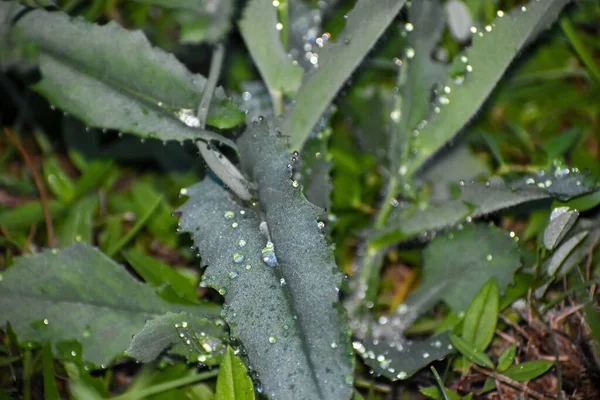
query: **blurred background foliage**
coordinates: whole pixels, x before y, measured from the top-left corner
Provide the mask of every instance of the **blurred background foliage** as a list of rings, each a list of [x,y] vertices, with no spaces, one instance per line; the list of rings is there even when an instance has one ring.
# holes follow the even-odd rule
[[[5,129],[0,137],[0,272],[11,267],[14,257],[52,245],[64,246],[76,240],[92,243],[148,281],[140,264],[157,262],[155,281],[177,281],[187,292],[218,301],[217,293],[198,287],[200,270],[188,235],[174,235],[178,221],[171,214],[182,202],[178,191],[210,174],[193,145],[170,144],[88,128],[68,115],[56,111],[25,84],[36,80],[36,69],[2,60],[0,78],[0,121]],[[474,178],[533,171],[568,163],[600,180],[600,3],[595,0],[581,0],[567,9],[559,23],[513,65],[477,118],[457,141],[460,151],[454,151],[456,176],[467,173]],[[381,154],[362,138],[386,134],[393,104],[390,96],[396,84],[397,68],[394,61],[404,46],[402,13],[344,88],[327,125],[326,157],[329,162],[332,190],[329,201],[328,234],[336,246],[337,265],[350,274],[360,241],[379,204],[382,181]],[[142,29],[153,44],[172,52],[193,71],[207,75],[213,44],[225,37],[228,52],[221,78],[224,89],[241,94],[251,81],[260,80],[233,21],[238,20],[244,1],[208,0],[191,10],[184,1],[152,0],[61,0],[56,4],[66,12],[103,24],[113,19],[129,29]],[[81,398],[101,398],[128,388],[132,399],[149,387],[166,382],[175,382],[196,373],[184,364],[164,361],[144,366],[124,362],[94,375],[74,363],[56,363],[58,392],[65,393],[66,381]],[[20,353],[6,336],[0,348],[0,398],[38,396],[51,384],[40,378],[48,356],[43,350]],[[377,307],[393,310],[419,281],[420,245],[392,250],[387,256]],[[534,259],[538,236],[545,226],[549,210],[534,211],[519,209],[492,218],[508,231],[514,231],[529,248]],[[413,382],[393,385],[380,383],[364,369],[356,382],[372,400],[398,393],[398,385],[432,384],[431,377],[417,376]],[[482,27],[494,18],[498,9],[509,9],[521,3],[515,0],[464,0],[476,24]],[[324,29],[334,37],[344,27],[343,15],[353,6],[353,0],[306,3],[312,7],[326,7]],[[214,380],[203,383],[171,388],[147,398],[178,398],[203,399],[214,398]],[[462,48],[446,28],[441,47],[449,59]],[[435,175],[448,172],[431,170],[422,196],[454,189],[435,187]],[[582,210],[596,213],[600,197],[597,192],[587,196]],[[432,318],[422,318],[411,330],[416,333],[433,332]],[[593,272],[599,267],[599,246],[590,248]],[[47,206],[53,228],[46,228],[43,203]],[[590,55],[596,67],[585,60],[585,54]]]

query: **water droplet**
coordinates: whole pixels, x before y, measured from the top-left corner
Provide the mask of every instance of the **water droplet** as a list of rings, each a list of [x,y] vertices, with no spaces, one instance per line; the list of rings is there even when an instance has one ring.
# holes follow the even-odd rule
[[[238,243],[241,248],[242,246],[242,248],[246,246],[247,243],[246,242],[244,239],[240,239]]]
[[[487,261],[492,261],[493,257],[491,254],[488,254],[486,257]]]
[[[405,24],[405,30],[409,32],[412,32],[414,29],[414,25],[411,23],[409,22]]]
[[[498,10],[497,13],[496,13],[499,18],[502,18],[504,16],[504,12],[502,10]]]
[[[407,373],[403,371],[400,371],[397,375],[397,379],[401,379],[401,380],[406,378],[407,377]]]
[[[233,280],[234,279],[238,276],[238,273],[234,271],[233,271],[229,273],[229,278]]]
[[[248,263],[245,267],[246,270],[251,270],[252,268],[253,267],[249,264]]]
[[[283,28],[283,24],[279,23],[278,22],[275,26],[276,30],[281,31]]]
[[[295,188],[298,188],[299,186],[299,182],[297,180],[293,180],[292,182],[292,186]]]
[[[522,12],[526,12],[527,11],[527,7],[526,6],[522,6],[521,9]]]
[[[423,358],[429,358],[430,354],[426,352],[424,353],[423,354]]]
[[[287,283],[285,279],[286,278],[280,278],[280,284],[281,286],[285,286]]]
[[[273,344],[277,342],[277,340],[274,336],[270,336],[268,340],[269,340],[269,343]]]
[[[206,361],[207,359],[206,355],[202,355],[204,354],[197,356],[197,361],[202,363]]]
[[[225,210],[224,217],[224,218],[229,220],[230,219],[234,218],[235,215],[233,211],[228,211],[230,210],[226,211]]]
[[[236,222],[234,222],[231,224],[232,228],[236,228],[240,225]]]
[[[252,99],[252,94],[249,92],[246,91],[242,93],[242,98],[244,101],[248,101]]]
[[[405,50],[405,54],[407,58],[412,59],[415,55],[415,50],[413,48],[409,47],[408,46]]]
[[[390,114],[390,118],[391,118],[393,122],[397,123],[400,121],[401,117],[401,111],[397,109],[395,110],[393,110]]]
[[[460,57],[461,62],[466,64],[468,62],[468,58],[467,57],[463,55],[463,56]]]
[[[186,188],[182,188],[180,191],[180,196],[187,196],[188,194],[188,189]]]
[[[492,26],[490,25],[486,25],[484,29],[485,29],[486,32],[491,32],[492,30]]]
[[[273,243],[269,241],[266,245],[262,250],[262,260],[269,266],[273,266],[277,261],[276,255],[275,255],[274,251],[274,247]]]
[[[71,353],[70,352],[71,356],[76,357],[77,356],[77,352],[73,350],[73,352],[72,350]]]
[[[473,68],[470,64],[466,66],[466,71],[468,72],[472,72],[473,70]]]
[[[218,290],[219,294],[223,296],[227,294],[227,290],[225,288],[221,288]]]
[[[472,34],[476,34],[478,30],[477,31],[477,27],[473,26],[470,27],[470,31]]]
[[[317,225],[319,229],[323,229],[325,226],[324,222],[320,221],[317,224]]]
[[[399,58],[395,57],[393,59],[394,64],[399,67],[402,66],[403,62]]]
[[[245,258],[244,255],[238,252],[236,252],[233,256],[233,261],[236,263],[241,263],[244,259]]]

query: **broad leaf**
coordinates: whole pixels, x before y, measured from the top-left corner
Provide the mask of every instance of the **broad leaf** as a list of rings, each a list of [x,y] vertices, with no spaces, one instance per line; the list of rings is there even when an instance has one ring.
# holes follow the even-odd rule
[[[191,43],[208,42],[213,43],[219,41],[230,30],[230,19],[234,10],[232,0],[221,0],[217,1],[211,0],[133,0],[140,3],[149,4],[172,10],[175,18],[180,23],[180,40],[185,43]]]
[[[225,297],[224,316],[231,329],[231,334],[241,344],[249,364],[257,373],[266,394],[271,397],[329,399],[348,398],[351,392],[352,363],[349,351],[349,338],[337,299],[341,276],[336,269],[331,250],[320,236],[317,220],[320,210],[309,203],[293,185],[286,167],[292,157],[286,150],[285,140],[268,131],[265,125],[252,124],[239,142],[243,167],[258,184],[258,209],[242,207],[222,188],[208,179],[186,190],[191,199],[179,210],[182,214],[180,225],[183,230],[191,233],[207,268],[202,283],[216,289]]]
[[[0,283],[0,313],[4,322],[9,321],[22,342],[52,343],[54,351],[61,356],[78,359],[98,365],[107,364],[118,355],[123,354],[130,344],[132,336],[142,330],[146,321],[173,312],[177,313],[184,312],[187,317],[201,324],[207,332],[218,335],[219,329],[206,317],[217,317],[218,307],[206,305],[190,306],[170,304],[161,299],[152,288],[137,281],[122,268],[96,249],[82,243],[77,243],[66,248],[18,258],[14,265],[4,273],[4,278]],[[173,325],[169,324],[173,341],[178,340],[178,333]],[[162,344],[166,346],[173,342],[164,340]],[[145,343],[146,346],[156,346],[151,343]]]
[[[369,340],[362,342],[358,341],[353,344],[354,349],[361,355],[367,365],[377,372],[391,380],[403,380],[408,378],[421,369],[432,362],[443,358],[453,351],[447,332],[422,341],[413,341],[402,338],[399,334],[396,340],[384,339]]]
[[[437,237],[427,246],[423,253],[423,282],[419,288],[409,295],[405,303],[399,307],[396,313],[400,318],[404,315],[419,314],[425,311],[440,300],[444,301],[455,311],[465,311],[475,295],[486,281],[494,277],[501,293],[512,282],[514,273],[521,265],[520,255],[515,240],[509,234],[494,226],[475,224],[470,224],[462,228]]]
[[[256,64],[273,100],[277,103],[283,101],[283,95],[294,95],[299,87],[302,79],[303,69],[298,65],[293,63],[291,58],[287,54],[281,42],[279,32],[276,28],[277,20],[277,10],[269,0],[250,0],[244,11],[243,17],[239,23],[240,31],[253,59]],[[278,115],[284,110],[275,110]]]
[[[286,115],[283,125],[283,129],[290,137],[290,144],[293,149],[300,150],[315,125],[344,83],[355,69],[405,4],[405,0],[381,0],[375,3],[369,0],[359,0],[348,15],[346,26],[335,42],[331,41],[324,45],[323,50],[312,55],[318,67],[314,72],[306,74],[301,87],[297,94],[295,106]]]
[[[215,400],[254,400],[254,390],[252,382],[247,373],[246,368],[241,360],[237,357],[232,349],[228,348],[221,362],[219,373],[217,380],[215,396]]]
[[[473,42],[470,48],[456,60],[456,65],[463,63],[462,69],[465,73],[456,80],[451,79],[445,84],[449,89],[449,93],[440,108],[439,114],[423,128],[418,131],[415,147],[419,151],[407,167],[408,175],[412,174],[449,141],[473,118],[513,60],[527,44],[533,41],[540,32],[554,21],[561,10],[570,0],[557,0],[539,1],[535,0],[507,14],[501,13],[492,25],[477,34],[473,35]]]
[[[555,197],[568,198],[577,196],[594,190],[585,181],[585,177],[576,173],[569,173],[564,175],[544,174],[543,182],[537,182],[536,178],[542,179],[538,176],[534,177],[530,176],[511,184],[506,184],[496,176],[485,183],[459,181],[460,194],[457,199],[446,201],[438,204],[434,203],[422,209],[420,205],[414,205],[410,208],[404,209],[398,208],[393,210],[389,217],[388,223],[382,231],[373,233],[379,243],[388,244],[409,239],[421,234],[425,236],[429,233],[448,228],[470,218],[476,218],[524,203],[554,198]]]
[[[543,235],[543,241],[544,245],[548,250],[552,250],[565,236],[575,223],[579,215],[578,210],[570,210],[569,207],[558,207],[553,209],[547,226]]]
[[[12,39],[18,45],[35,45],[38,50],[42,80],[33,87],[49,99],[52,104],[82,120],[86,125],[132,133],[145,137],[173,140],[195,139],[225,141],[223,137],[211,132],[189,127],[181,121],[195,118],[195,114],[206,79],[199,75],[193,75],[172,55],[151,46],[141,31],[127,31],[114,22],[101,27],[78,18],[72,19],[65,14],[38,9],[27,13],[13,27]],[[218,93],[208,118],[208,124],[221,128],[233,127],[243,121],[245,115],[224,95],[222,88]],[[116,49],[114,43],[120,43]]]
[[[171,352],[184,355],[191,362],[199,362],[211,365],[219,361],[216,355],[220,355],[224,349],[224,345],[220,338],[220,329],[217,325],[207,326],[205,318],[184,312],[178,313],[168,313],[146,321],[142,329],[133,337],[125,353],[130,356],[142,362],[150,362],[157,358],[163,350],[176,343]]]

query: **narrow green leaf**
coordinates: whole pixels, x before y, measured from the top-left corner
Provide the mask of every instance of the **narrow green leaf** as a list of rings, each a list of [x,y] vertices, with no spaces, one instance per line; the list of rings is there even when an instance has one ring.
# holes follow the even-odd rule
[[[578,218],[579,214],[578,210],[571,210],[567,207],[559,207],[552,210],[547,226],[543,234],[543,241],[544,245],[548,250],[552,250],[557,244],[559,244],[573,226]]]
[[[15,229],[27,228],[31,225],[44,221],[44,214],[42,205],[40,201],[33,201],[14,208],[0,211],[0,225],[4,225],[10,228]],[[65,204],[51,199],[48,203],[51,217],[55,218],[63,214],[69,207]]]
[[[148,221],[146,225],[149,232],[154,236],[160,239],[163,244],[175,246],[176,242],[173,233],[175,231],[177,221],[172,215],[172,209],[168,203],[161,195],[160,191],[153,185],[144,181],[138,180],[133,183],[131,190],[132,199],[135,205],[136,214],[140,216],[147,215],[157,201],[159,203]]]
[[[60,200],[67,203],[73,200],[75,194],[75,190],[73,181],[67,173],[63,169],[55,157],[45,158],[43,162],[43,172],[46,183],[53,194]]]
[[[486,367],[490,369],[494,367],[492,361],[486,354],[481,351],[477,349],[467,342],[461,338],[453,334],[450,334],[450,339],[454,347],[465,357],[469,360],[481,366]]]
[[[426,248],[423,253],[423,282],[419,288],[409,295],[404,304],[400,306],[397,312],[405,316],[418,315],[427,310],[440,300],[444,300],[452,309],[458,312],[466,310],[479,289],[494,276],[500,291],[504,291],[507,286],[513,279],[514,272],[521,266],[520,254],[516,242],[509,234],[494,226],[474,224],[470,224],[461,229],[455,230],[435,238]]]
[[[517,346],[514,344],[512,344],[504,350],[500,356],[498,360],[497,371],[499,372],[503,372],[511,366],[515,360],[517,350]]]
[[[499,308],[499,289],[494,278],[491,278],[479,291],[473,299],[467,310],[463,321],[462,338],[480,351],[485,351],[493,339],[497,323]]]
[[[64,247],[76,241],[83,241],[91,244],[93,225],[93,218],[98,206],[98,196],[92,195],[75,202],[70,208],[66,216],[61,222],[58,228],[58,236],[60,245]]]
[[[242,361],[235,355],[231,347],[228,347],[221,362],[216,388],[215,396],[215,400],[252,400],[255,398],[253,384],[247,373],[246,368]]]
[[[44,395],[44,399],[51,400],[60,400],[61,398],[59,394],[55,379],[52,350],[50,345],[45,345],[42,350],[42,361],[43,377]]]
[[[234,8],[231,0],[223,0],[216,2],[208,0],[202,0],[198,1],[190,0],[133,0],[139,3],[149,4],[173,11],[175,19],[180,23],[180,40],[185,43],[194,43],[205,42],[214,43],[220,40],[230,30],[230,21]]]
[[[504,371],[503,375],[511,379],[515,380],[519,382],[525,382],[536,378],[542,375],[550,369],[554,365],[554,361],[542,360],[537,360],[533,361],[529,361],[519,364],[513,366]]]
[[[463,398],[458,393],[449,389],[445,388],[444,387],[445,393],[441,392],[439,387],[435,386],[430,386],[426,387],[420,387],[419,390],[420,393],[429,398],[436,400],[443,399],[456,400],[460,400]]]
[[[444,81],[447,69],[445,65],[434,61],[432,57],[444,29],[444,16],[443,11],[438,2],[431,0],[423,0],[413,3],[408,10],[408,19],[412,30],[407,33],[407,40],[406,57],[402,57],[402,63],[398,80],[399,91],[395,113],[398,117],[397,130],[394,134],[399,136],[391,141],[395,144],[389,147],[389,158],[392,163],[392,171],[400,175],[404,174],[406,168],[399,164],[406,162],[410,153],[410,143],[413,136],[412,132],[420,122],[428,118],[431,108],[430,95],[434,86]]]
[[[307,73],[298,92],[295,105],[286,115],[283,124],[283,131],[289,135],[292,149],[300,150],[315,125],[342,86],[405,4],[405,0],[381,0],[375,3],[369,0],[358,0],[353,9],[348,15],[346,25],[336,41],[327,42],[322,51],[315,53],[318,61],[318,69],[311,73]]]
[[[600,350],[600,313],[595,309],[593,305],[588,303],[584,306],[584,310],[587,322],[590,328],[595,346],[597,350]]]
[[[189,127],[182,121],[194,119],[200,96],[206,81],[204,77],[192,74],[172,55],[151,46],[141,31],[128,31],[113,22],[103,26],[92,24],[78,18],[72,19],[66,14],[37,9],[24,15],[13,27],[13,40],[18,44],[34,44],[38,50],[42,79],[34,88],[47,97],[52,104],[77,117],[89,126],[112,129],[165,140],[201,139],[228,142],[222,136],[203,130]],[[227,128],[237,125],[244,120],[244,114],[219,90],[207,123],[220,128]],[[114,43],[120,43],[117,52]]]
[[[214,323],[207,320],[206,316],[217,317],[218,307],[207,305],[190,306],[170,304],[160,299],[153,289],[137,281],[122,268],[96,249],[84,243],[76,243],[64,249],[48,251],[41,253],[19,257],[0,282],[0,314],[11,323],[15,332],[22,342],[52,343],[54,352],[62,358],[81,360],[99,365],[109,363],[113,358],[126,350],[133,336],[143,328],[146,320],[159,317],[169,312],[183,312],[196,319],[204,318],[206,329],[213,329]],[[173,336],[177,338],[177,332],[173,326]]]
[[[189,302],[198,302],[198,297],[195,290],[195,285],[191,284],[190,281],[173,268],[157,259],[146,254],[141,250],[133,249],[122,253],[126,260],[147,283],[155,287],[161,287],[161,297],[168,300],[183,299]]]
[[[268,0],[250,0],[246,6],[239,24],[239,29],[253,59],[256,64],[274,102],[283,102],[283,94],[293,96],[301,85],[303,70],[297,63],[293,63],[291,58],[287,54],[281,42],[279,32],[276,28],[278,22],[277,15],[277,8],[273,6],[273,2]],[[276,110],[276,114],[280,114],[283,110]]]
[[[291,155],[286,149],[286,140],[271,132],[262,124],[252,124],[239,141],[242,164],[247,173],[259,185],[258,198],[265,220],[253,209],[241,207],[223,188],[208,179],[186,190],[191,199],[179,210],[182,214],[180,229],[192,234],[204,262],[208,265],[201,284],[217,289],[225,298],[224,317],[230,327],[232,336],[239,340],[246,351],[249,363],[257,373],[265,394],[271,397],[329,399],[349,398],[352,388],[352,361],[349,356],[349,339],[344,317],[338,302],[338,292],[342,278],[336,268],[332,252],[320,236],[317,219],[321,210],[310,204],[292,184],[287,168]]]
[[[417,154],[408,167],[408,175],[413,174],[433,155],[457,134],[474,116],[488,97],[512,61],[522,50],[525,46],[532,42],[541,31],[549,26],[557,17],[560,11],[571,0],[551,0],[547,1],[533,1],[511,12],[498,17],[490,26],[491,32],[481,31],[482,35],[473,35],[473,44],[455,63],[464,63],[463,68],[466,74],[457,81],[453,79],[446,83],[451,93],[447,96],[448,104],[440,106],[441,112],[420,131],[416,141]]]

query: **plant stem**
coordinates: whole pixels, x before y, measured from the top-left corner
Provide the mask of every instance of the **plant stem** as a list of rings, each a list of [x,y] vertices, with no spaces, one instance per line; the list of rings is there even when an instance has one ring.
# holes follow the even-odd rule
[[[575,28],[567,16],[562,16],[560,19],[560,24],[561,28],[569,40],[572,46],[577,54],[592,76],[596,83],[600,84],[600,70],[593,57],[581,39]]]
[[[435,367],[431,366],[431,369],[433,373],[437,383],[438,383],[439,389],[444,399],[445,400],[450,400],[443,382],[437,371]]]
[[[31,400],[31,377],[33,370],[32,354],[30,350],[25,350],[23,360],[23,400]]]
[[[218,368],[198,374],[186,377],[167,382],[149,387],[134,393],[127,393],[111,398],[111,400],[133,400],[142,399],[173,389],[183,386],[185,386],[211,378],[217,376],[219,372]]]
[[[210,105],[220,74],[225,54],[225,48],[223,44],[219,42],[213,52],[207,81],[204,88],[198,108],[197,115],[200,122],[200,128],[204,129],[206,125],[206,122]]]
[[[56,243],[54,233],[53,224],[48,204],[49,201],[45,186],[35,164],[20,141],[10,128],[5,128],[4,132],[9,139],[18,150],[32,174],[35,183],[38,190],[45,220],[48,239],[48,243],[51,248],[56,248]]]

